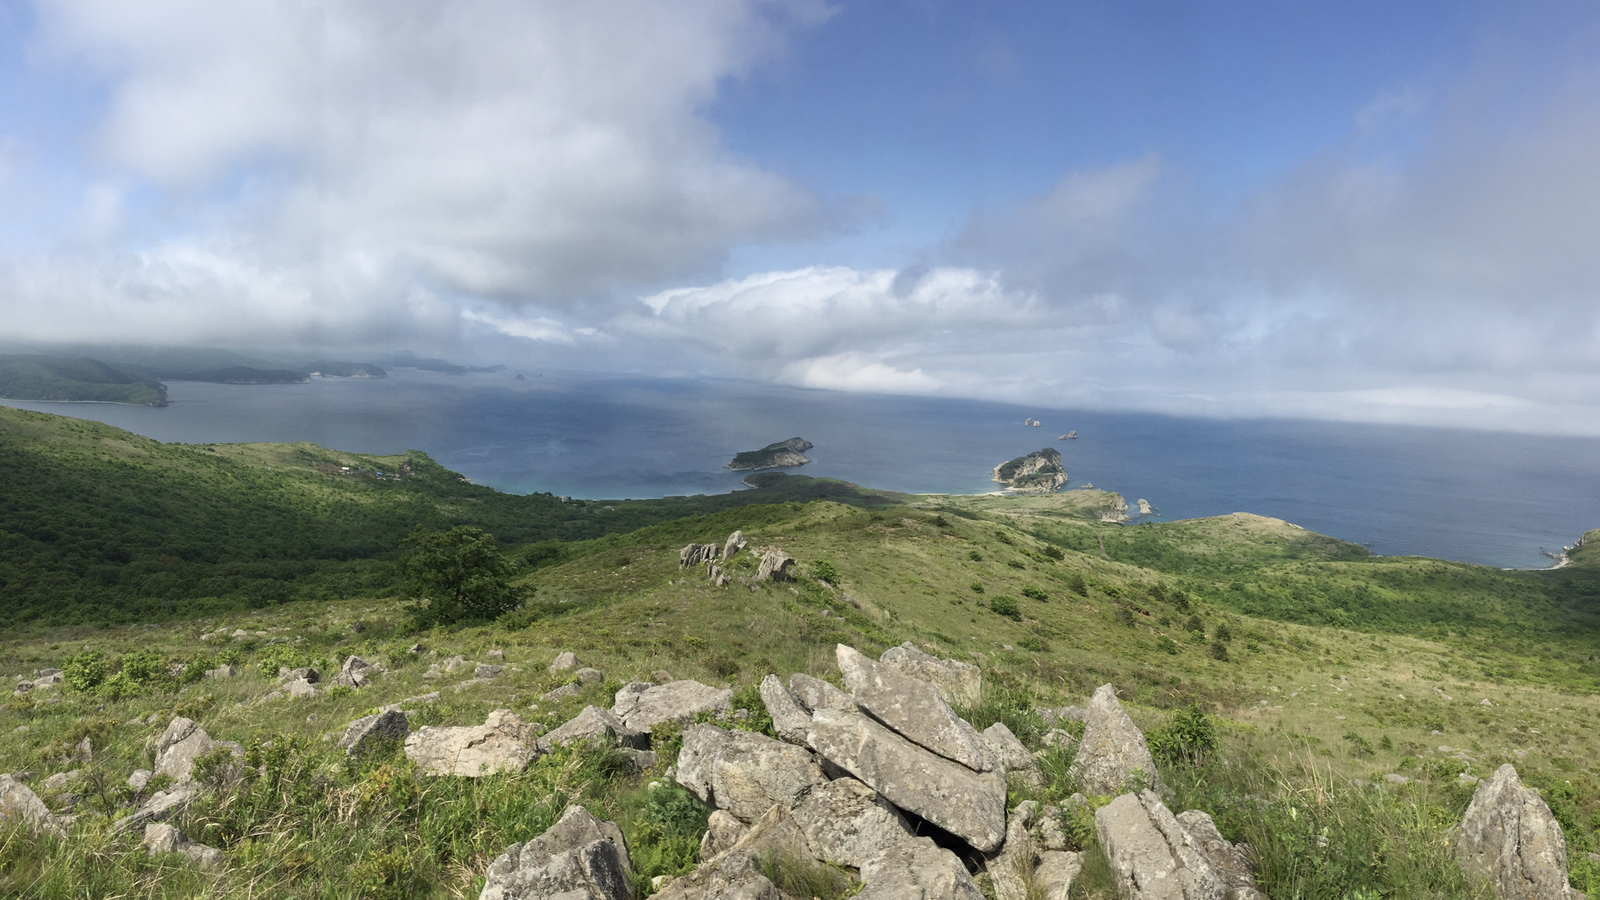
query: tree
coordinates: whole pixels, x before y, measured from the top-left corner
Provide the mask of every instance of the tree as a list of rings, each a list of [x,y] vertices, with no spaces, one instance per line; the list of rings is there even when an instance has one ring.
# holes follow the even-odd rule
[[[459,526],[445,532],[432,532],[419,524],[403,542],[404,550],[401,567],[408,593],[418,604],[415,613],[421,625],[490,620],[516,608],[521,599],[509,582],[514,568],[498,551],[494,537],[477,527]]]

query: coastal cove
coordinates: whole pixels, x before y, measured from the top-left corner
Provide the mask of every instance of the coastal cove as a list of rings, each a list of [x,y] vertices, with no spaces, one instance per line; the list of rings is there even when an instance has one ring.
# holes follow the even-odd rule
[[[1292,420],[1210,420],[1127,413],[1057,410],[964,400],[838,393],[729,381],[626,378],[548,373],[518,381],[511,372],[453,375],[399,367],[384,380],[312,379],[309,384],[247,385],[170,382],[170,407],[150,408],[98,403],[3,402],[9,406],[100,421],[163,441],[193,443],[310,441],[354,452],[384,454],[415,448],[479,483],[518,493],[541,491],[584,498],[640,498],[739,490],[742,473],[722,468],[734,452],[800,434],[813,442],[803,474],[909,493],[984,493],[997,487],[990,479],[995,464],[1050,446],[1060,451],[1072,488],[1088,485],[1151,501],[1163,521],[1244,511],[1275,517],[1391,555],[1416,554],[1504,567],[1546,567],[1540,548],[1557,551],[1600,522],[1600,439]],[[1070,429],[1080,434],[1074,442],[1055,439]]]

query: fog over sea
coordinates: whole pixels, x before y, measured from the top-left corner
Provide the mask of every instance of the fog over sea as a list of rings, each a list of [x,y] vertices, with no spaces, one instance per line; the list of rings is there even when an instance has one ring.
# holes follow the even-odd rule
[[[977,493],[995,489],[989,470],[1004,460],[1048,446],[1060,450],[1073,487],[1088,485],[1151,501],[1161,521],[1245,511],[1278,518],[1391,555],[1414,554],[1506,567],[1546,567],[1540,548],[1557,551],[1600,523],[1600,439],[1292,420],[1211,420],[1128,413],[1073,411],[975,401],[827,392],[730,381],[648,379],[548,373],[517,381],[510,372],[454,376],[403,368],[384,379],[317,379],[301,385],[239,386],[172,381],[169,408],[5,401],[6,405],[92,419],[167,442],[313,442],[353,452],[389,454],[415,448],[479,483],[503,490],[610,499],[724,492],[741,488],[741,475],[721,468],[735,453],[799,435],[815,443],[811,464],[788,471],[905,492]],[[1042,420],[1040,428],[1022,425],[1027,416]],[[1073,429],[1077,440],[1056,439]]]

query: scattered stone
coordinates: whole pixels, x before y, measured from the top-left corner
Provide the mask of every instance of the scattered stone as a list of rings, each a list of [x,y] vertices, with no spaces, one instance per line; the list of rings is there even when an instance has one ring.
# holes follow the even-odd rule
[[[582,692],[582,685],[575,683],[570,683],[556,688],[541,695],[539,700],[547,702],[557,702],[566,698],[578,695]]]
[[[136,792],[142,792],[148,784],[154,773],[150,770],[144,769],[139,769],[131,773],[126,783],[130,789]]]
[[[1548,898],[1560,900],[1573,896],[1568,880],[1567,851],[1562,829],[1543,800],[1534,791],[1523,786],[1513,765],[1504,763],[1492,776],[1479,785],[1456,833],[1455,847],[1458,864],[1470,882],[1488,882],[1504,900],[1515,898]]]
[[[701,841],[699,859],[707,861],[737,844],[750,827],[726,810],[718,809],[712,812],[708,821],[707,830]]]
[[[880,658],[881,663],[906,675],[933,685],[940,691],[948,704],[973,704],[981,698],[981,673],[977,666],[955,660],[938,658],[922,651],[908,640],[898,647],[890,648]]]
[[[868,714],[900,735],[937,754],[979,772],[993,771],[996,764],[987,744],[974,728],[954,713],[937,688],[870,659],[847,645],[838,644],[835,651],[838,664],[855,703]]]
[[[580,806],[571,806],[557,823],[539,837],[522,844],[513,844],[489,866],[479,900],[545,900],[550,897],[565,900],[630,900],[634,897],[630,862],[621,831],[614,823],[598,820]]]
[[[1063,749],[1075,744],[1076,740],[1071,733],[1061,729],[1052,728],[1040,739],[1044,747],[1051,748]]]
[[[483,655],[485,659],[500,662],[504,662],[504,652],[500,649],[490,649],[485,651]]]
[[[759,686],[760,695],[773,723],[774,729],[779,738],[792,744],[804,746],[811,719],[811,713],[792,692],[787,689],[777,675],[767,674]]]
[[[804,793],[827,781],[820,768],[807,750],[751,732],[730,731],[708,724],[692,725],[684,731],[682,750],[678,758],[676,780],[703,802],[715,808],[726,810],[745,823],[754,822],[776,803],[791,808]]]
[[[404,699],[398,702],[380,707],[380,712],[405,711],[409,708],[435,702],[440,698],[440,692],[433,691],[426,694]]]
[[[467,665],[466,659],[462,656],[458,654],[448,658],[441,664],[443,672],[449,674],[456,672]]]
[[[206,670],[204,674],[204,678],[208,679],[227,678],[232,678],[235,674],[235,670],[233,666],[225,664],[212,669]]]
[[[1140,900],[1225,900],[1228,888],[1193,838],[1153,791],[1144,790],[1136,794],[1123,794],[1096,812],[1096,827],[1100,845],[1117,879],[1120,896]]]
[[[318,693],[316,688],[313,683],[305,679],[299,679],[288,683],[287,688],[288,696],[297,699],[305,699],[313,697]]]
[[[693,568],[716,560],[719,548],[714,544],[690,544],[680,549],[680,568]]]
[[[1265,900],[1256,883],[1246,847],[1229,842],[1221,836],[1210,816],[1201,810],[1187,810],[1176,815],[1176,819],[1226,886],[1226,900]]]
[[[725,561],[747,546],[747,543],[743,537],[742,531],[736,530],[727,538],[723,546],[722,553],[722,559]]]
[[[1480,706],[1488,708],[1492,708],[1493,704],[1488,698],[1483,698],[1480,702]]]
[[[1068,773],[1070,778],[1075,778],[1087,794],[1114,794],[1136,785],[1153,787],[1159,792],[1165,791],[1143,735],[1127,715],[1116,698],[1114,688],[1108,684],[1097,689],[1087,708],[1086,727],[1081,745]]]
[[[790,582],[795,560],[787,554],[777,550],[766,551],[763,556],[756,576],[755,581],[760,582],[766,581],[781,582]]]
[[[993,758],[998,762],[1003,772],[1008,775],[1019,775],[1027,784],[1038,785],[1043,783],[1043,776],[1035,758],[1004,723],[996,722],[982,733]]]
[[[191,841],[173,825],[153,823],[145,825],[143,845],[147,852],[154,854],[180,852],[190,858],[204,871],[214,873],[222,871],[225,866],[225,858],[221,850]]]
[[[807,743],[821,755],[877,791],[897,807],[914,814],[957,836],[981,852],[993,852],[1004,840],[1006,784],[999,773],[978,773],[927,751],[856,711],[820,708],[814,712]]]
[[[43,790],[49,793],[60,793],[81,776],[81,770],[74,769],[67,772],[56,773],[44,779],[40,785]]]
[[[532,742],[537,736],[533,727],[508,710],[491,711],[483,726],[447,727],[424,727],[410,733],[404,744],[405,755],[429,774],[474,777],[521,769],[536,754]]]
[[[175,717],[157,742],[154,773],[168,775],[175,782],[185,782],[191,780],[194,760],[213,749],[215,743],[197,723],[184,717]]]
[[[398,711],[385,711],[356,719],[348,724],[337,746],[345,751],[348,756],[357,757],[372,751],[386,742],[403,743],[409,734],[409,726],[405,715]]]
[[[570,650],[559,654],[546,670],[552,675],[574,670],[580,667],[579,659]]]
[[[479,664],[474,668],[474,678],[481,680],[488,680],[498,678],[502,673],[504,669],[503,665]]]
[[[604,673],[599,670],[593,668],[585,667],[577,670],[574,674],[577,679],[577,683],[581,685],[587,685],[604,683]]]
[[[292,669],[280,666],[278,681],[282,683],[302,680],[314,684],[321,682],[321,675],[315,667],[304,667]]]
[[[547,752],[555,746],[564,746],[580,741],[602,740],[615,742],[624,746],[642,749],[648,742],[649,734],[628,727],[610,711],[594,706],[587,706],[577,716],[543,736],[538,742],[537,746],[540,752]]]
[[[680,680],[657,685],[638,682],[630,683],[617,692],[612,712],[631,730],[647,732],[657,724],[672,721],[686,724],[703,712],[731,712],[731,689],[719,690],[692,680]]]
[[[9,774],[0,774],[0,822],[15,822],[19,821],[35,828],[53,825],[55,820],[49,810],[33,790]]]
[[[1396,773],[1389,773],[1384,776],[1384,782],[1395,785],[1403,785],[1409,783],[1411,779],[1405,776],[1400,775]]]
[[[200,788],[192,783],[185,783],[174,786],[171,790],[158,791],[150,796],[138,810],[114,823],[113,830],[118,833],[125,832],[152,822],[159,822],[186,809],[191,802],[200,795]]]
[[[360,657],[352,655],[345,660],[339,673],[333,679],[334,685],[358,688],[365,686],[369,679],[371,674],[375,674],[375,667]]]

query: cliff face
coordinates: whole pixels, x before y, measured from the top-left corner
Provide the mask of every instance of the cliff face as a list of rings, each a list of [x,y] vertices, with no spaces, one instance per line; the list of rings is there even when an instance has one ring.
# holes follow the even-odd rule
[[[786,441],[770,444],[760,450],[741,452],[724,468],[735,470],[755,470],[773,468],[798,466],[811,462],[801,452],[813,448],[812,443],[796,436]]]
[[[1046,448],[995,466],[992,472],[994,481],[1007,486],[1010,490],[1021,493],[1052,493],[1066,485],[1069,479],[1061,462],[1060,454],[1054,449]]]

